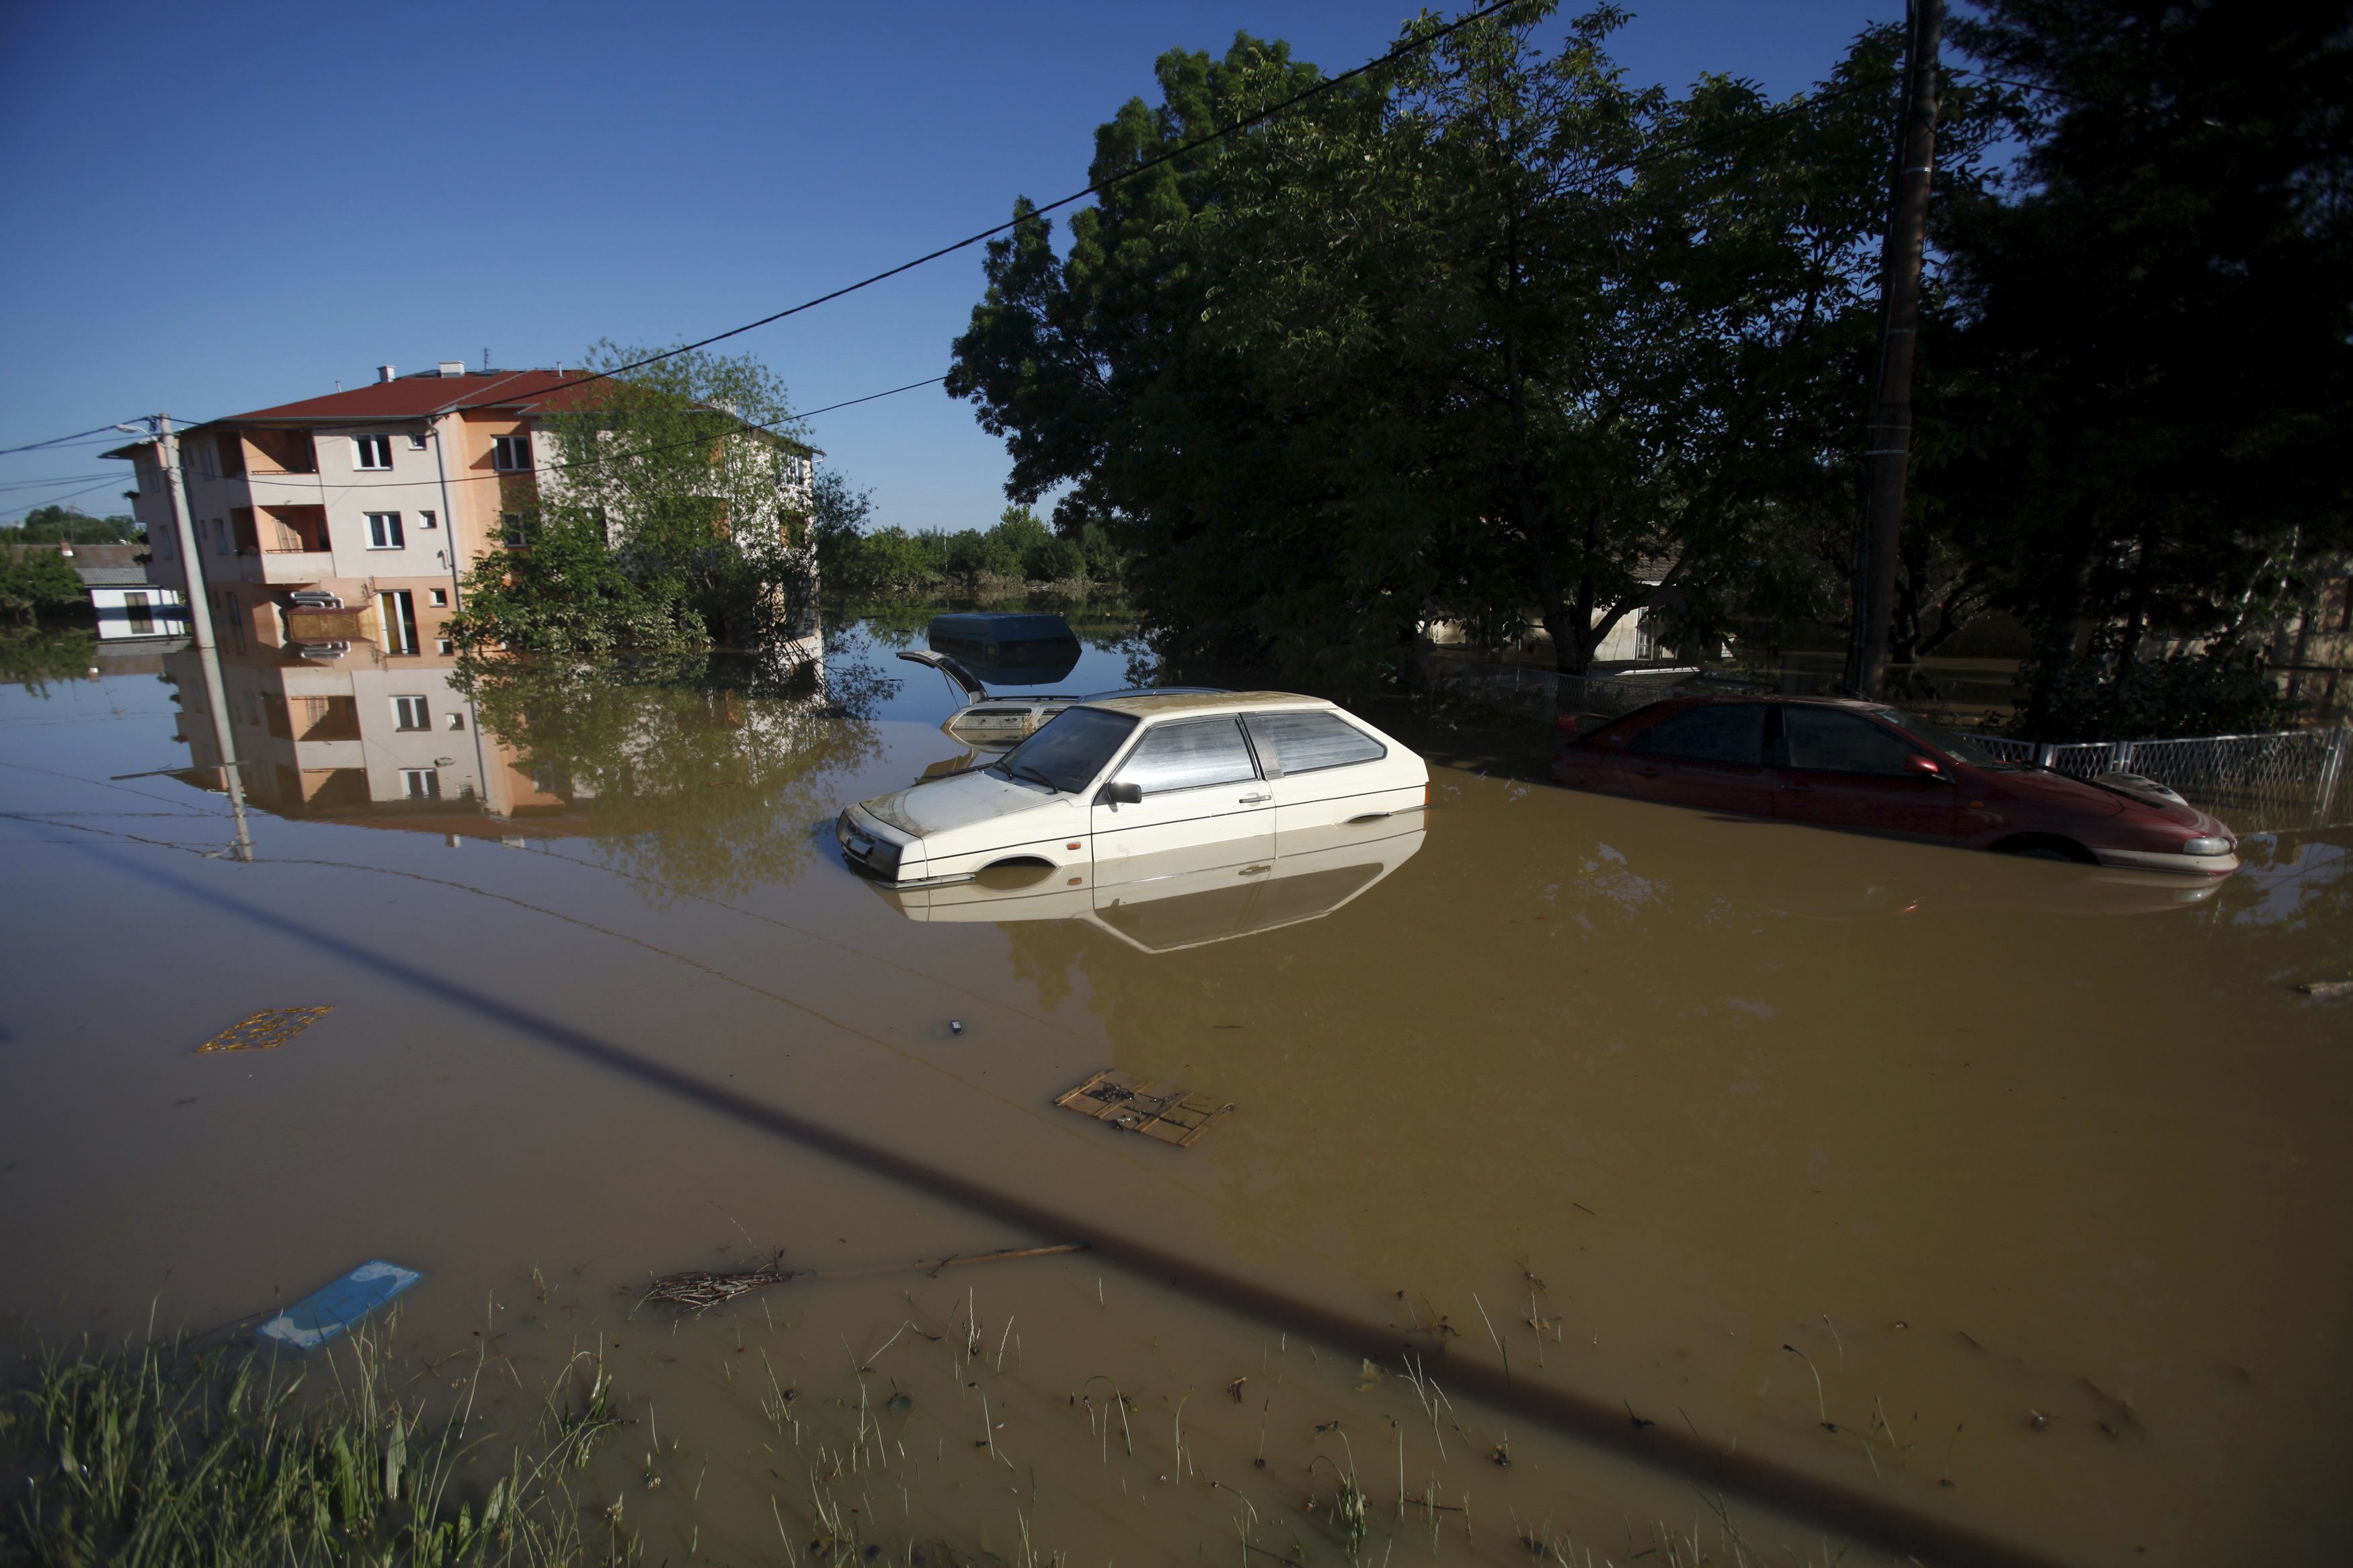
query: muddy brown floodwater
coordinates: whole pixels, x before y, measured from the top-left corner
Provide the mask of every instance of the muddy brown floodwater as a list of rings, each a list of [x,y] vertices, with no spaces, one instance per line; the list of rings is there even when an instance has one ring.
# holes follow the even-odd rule
[[[600,682],[432,698],[469,729],[430,736],[482,801],[382,802],[406,784],[397,735],[303,738],[306,671],[230,664],[230,706],[253,801],[247,862],[211,771],[115,779],[217,761],[192,667],[1,692],[0,1310],[8,1348],[244,1322],[375,1257],[423,1269],[396,1331],[434,1391],[476,1363],[515,1412],[600,1350],[633,1418],[582,1484],[657,1561],[797,1562],[819,1537],[1067,1562],[1608,1562],[2035,1561],[2070,1563],[2336,1563],[2353,1553],[2337,1493],[2352,1460],[2353,1005],[2294,987],[2353,974],[2353,831],[2284,831],[2249,840],[2247,870],[2213,889],[1682,812],[1439,765],[1425,822],[1345,829],[1252,868],[1191,863],[1152,889],[1000,884],[892,896],[850,874],[827,832],[838,807],[956,762],[945,689],[852,627],[833,637],[831,689]],[[832,1272],[1067,1240],[1092,1253],[789,1284],[684,1322],[633,1305],[651,1275],[765,1258]],[[1192,1149],[1172,1149],[1054,1108],[1054,1096],[1109,1067],[1236,1106]],[[318,1005],[334,1011],[274,1051],[194,1055],[195,1046],[259,1008]],[[1373,715],[1444,756],[1467,742],[1401,710]]]

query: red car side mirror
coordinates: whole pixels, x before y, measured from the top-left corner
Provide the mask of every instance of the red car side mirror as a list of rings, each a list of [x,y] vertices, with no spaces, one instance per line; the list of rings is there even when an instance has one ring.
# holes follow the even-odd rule
[[[1952,781],[1936,762],[1924,755],[1914,753],[1905,759],[1903,765],[1905,773],[1932,781],[1948,784]]]

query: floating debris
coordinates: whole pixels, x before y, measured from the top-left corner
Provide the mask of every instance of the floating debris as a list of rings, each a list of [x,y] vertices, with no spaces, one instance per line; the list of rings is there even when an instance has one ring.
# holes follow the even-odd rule
[[[1230,1102],[1221,1105],[1167,1083],[1140,1082],[1125,1072],[1106,1068],[1056,1099],[1055,1105],[1179,1147],[1189,1147],[1219,1121],[1237,1108]]]
[[[332,1005],[261,1010],[225,1029],[196,1048],[195,1054],[274,1049],[333,1010]]]
[[[793,1269],[783,1267],[781,1251],[766,1266],[726,1273],[691,1269],[657,1279],[638,1302],[653,1301],[680,1308],[693,1315],[768,1287],[797,1279],[831,1280],[868,1278],[902,1272],[926,1271],[934,1277],[946,1268],[1083,1252],[1089,1249],[1089,1243],[1074,1242],[1031,1247],[1004,1249],[976,1255],[951,1255],[935,1262],[919,1261],[844,1269]]]
[[[687,1270],[657,1279],[641,1300],[673,1306],[697,1316],[710,1309],[768,1287],[787,1282],[800,1272],[783,1267],[781,1253],[768,1263],[751,1269],[724,1273],[703,1270]]]
[[[423,1276],[417,1271],[380,1260],[371,1260],[259,1324],[256,1335],[306,1351],[336,1336],[370,1312],[417,1283]]]
[[[2353,994],[2353,979],[2305,983],[2296,988],[2305,994],[2318,998],[2328,998]]]

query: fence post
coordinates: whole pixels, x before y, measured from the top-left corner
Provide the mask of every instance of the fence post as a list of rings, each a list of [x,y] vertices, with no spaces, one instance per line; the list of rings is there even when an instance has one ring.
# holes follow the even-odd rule
[[[2326,826],[2345,762],[2349,741],[2353,741],[2353,728],[2340,726],[2336,730],[2328,757],[2324,765],[2318,813],[2319,825]]]
[[[2038,748],[2036,754],[2036,765],[2049,770],[2052,765],[2056,749],[2056,743],[2042,743]]]

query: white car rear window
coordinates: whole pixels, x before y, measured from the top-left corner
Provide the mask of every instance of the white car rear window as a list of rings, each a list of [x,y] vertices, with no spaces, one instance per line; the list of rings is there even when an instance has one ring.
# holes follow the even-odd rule
[[[1370,762],[1385,756],[1386,748],[1334,714],[1310,711],[1249,715],[1248,721],[1252,738],[1267,762],[1286,775]]]
[[[1256,769],[1237,723],[1230,718],[1164,723],[1149,731],[1117,774],[1118,782],[1137,784],[1146,795],[1255,780]]]

